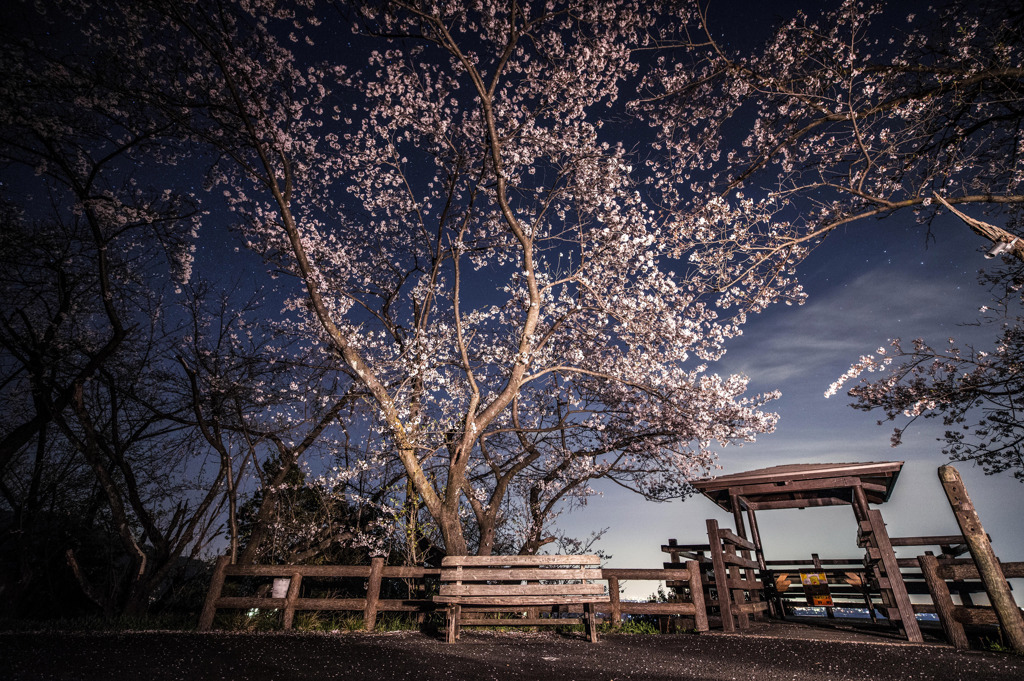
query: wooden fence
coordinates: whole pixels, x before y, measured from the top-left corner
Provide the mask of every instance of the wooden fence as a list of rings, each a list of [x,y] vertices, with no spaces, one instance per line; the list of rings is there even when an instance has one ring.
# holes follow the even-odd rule
[[[962,595],[960,605],[954,604],[947,580],[954,582],[954,589],[962,588],[965,582],[981,583],[978,569],[972,559],[941,558],[928,554],[919,556],[917,560],[930,592],[934,606],[930,611],[937,613],[948,641],[958,649],[968,649],[969,645],[964,629],[964,624],[975,625],[999,625],[1000,621],[994,608],[974,605],[969,598],[965,601]],[[1024,562],[1011,562],[999,564],[1004,578],[1024,578]],[[973,590],[984,591],[982,587]]]
[[[687,561],[678,568],[666,569],[602,569],[602,576],[607,580],[609,590],[608,619],[616,629],[620,624],[622,614],[671,616],[678,615],[693,617],[696,631],[708,631],[708,623],[700,565],[697,561]],[[619,595],[619,580],[653,580],[671,582],[680,592],[684,583],[689,587],[689,601],[677,600],[669,602],[659,602],[641,603],[621,601]],[[600,613],[605,604],[599,603],[597,607]]]
[[[385,566],[383,558],[373,558],[370,566],[334,565],[231,565],[226,555],[217,560],[199,624],[199,631],[210,630],[217,609],[277,608],[283,610],[283,629],[291,629],[295,611],[362,611],[365,629],[374,630],[378,612],[427,612],[433,610],[433,602],[430,598],[392,599],[380,599],[381,581],[390,578],[419,579],[440,576],[440,568]],[[362,598],[303,598],[299,597],[302,579],[313,578],[366,578],[366,596]],[[234,597],[221,595],[226,577],[252,577],[285,578],[290,580],[286,597],[279,598],[252,596]]]
[[[767,570],[763,581],[774,586],[776,578],[784,575],[790,583],[784,591],[775,590],[774,597],[779,604],[777,611],[783,616],[787,608],[808,607],[807,598],[799,578],[799,573],[818,572],[826,575],[835,607],[867,608],[872,619],[875,619],[875,603],[880,600],[880,592],[870,587],[870,575],[861,558],[844,558],[822,559],[813,553],[811,559],[781,560],[766,561]],[[830,618],[834,617],[834,608],[826,608],[826,616]]]
[[[385,566],[383,558],[374,558],[369,566],[337,565],[230,565],[228,556],[221,556],[216,562],[210,586],[200,618],[199,631],[207,631],[212,627],[216,611],[220,609],[278,609],[283,611],[282,625],[284,629],[292,628],[295,611],[356,611],[362,613],[366,630],[373,630],[379,612],[406,612],[427,613],[435,611],[433,600],[424,594],[424,598],[380,599],[382,580],[392,578],[424,581],[429,578],[440,577],[440,568]],[[608,582],[609,600],[595,604],[597,611],[616,628],[621,625],[623,615],[679,615],[693,617],[697,631],[706,631],[708,627],[701,583],[701,571],[697,562],[691,561],[677,569],[602,569],[602,578]],[[691,584],[692,600],[688,602],[654,603],[636,603],[620,600],[619,580],[647,580],[683,582]],[[304,578],[361,578],[365,580],[366,596],[361,598],[300,598],[301,585]],[[262,596],[223,596],[225,580],[232,578],[283,578],[289,580],[287,595],[282,598]]]

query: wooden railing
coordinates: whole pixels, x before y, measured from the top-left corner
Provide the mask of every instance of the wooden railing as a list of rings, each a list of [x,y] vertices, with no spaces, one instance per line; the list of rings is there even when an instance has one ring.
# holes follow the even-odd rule
[[[693,617],[696,631],[708,631],[708,624],[700,564],[696,561],[688,561],[680,565],[680,569],[602,569],[602,576],[608,581],[609,599],[608,605],[609,613],[608,619],[615,628],[620,627],[622,615],[660,615],[665,616],[678,615]],[[684,583],[689,586],[690,602],[682,601],[639,603],[621,601],[619,595],[619,580],[651,580],[672,582],[679,593]],[[605,604],[600,603],[596,605],[600,613]]]
[[[959,649],[968,649],[969,645],[964,629],[964,624],[976,625],[981,624],[1001,624],[993,607],[982,607],[971,604],[954,605],[947,580],[961,586],[966,580],[979,583],[980,575],[972,559],[941,558],[931,555],[921,555],[917,560],[929,589],[934,605],[933,611],[937,613],[947,638],[952,645]],[[1011,562],[999,564],[1004,578],[1024,578],[1024,562]]]
[[[221,556],[217,561],[199,624],[199,631],[210,630],[217,609],[275,608],[283,610],[283,629],[291,629],[295,611],[362,611],[365,629],[374,630],[378,612],[425,612],[434,610],[432,599],[380,599],[381,581],[388,578],[422,579],[428,576],[440,576],[440,569],[384,565],[384,558],[373,558],[369,566],[332,565],[231,565],[227,556]],[[302,579],[313,578],[338,578],[353,577],[366,579],[366,596],[362,598],[303,598],[299,596]],[[262,577],[290,579],[287,595],[283,598],[273,598],[252,596],[234,597],[221,595],[226,577]]]
[[[768,604],[764,599],[764,587],[757,575],[758,563],[750,556],[756,549],[755,545],[726,528],[720,528],[716,520],[708,518],[707,525],[717,604],[721,615],[723,629],[727,632],[749,628],[749,617],[768,610]]]

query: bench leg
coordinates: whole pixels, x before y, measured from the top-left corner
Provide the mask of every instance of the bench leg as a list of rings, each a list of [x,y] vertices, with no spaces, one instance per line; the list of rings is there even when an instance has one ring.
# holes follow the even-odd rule
[[[446,611],[446,643],[454,643],[458,635],[458,622],[460,615],[460,606],[453,604],[448,604]]]
[[[595,643],[598,641],[597,634],[596,618],[594,604],[590,603],[584,603],[584,611],[588,635],[590,642]]]

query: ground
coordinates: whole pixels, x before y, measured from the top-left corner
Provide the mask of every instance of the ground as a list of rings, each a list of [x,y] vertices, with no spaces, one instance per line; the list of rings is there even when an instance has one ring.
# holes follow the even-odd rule
[[[996,652],[958,652],[946,645],[826,639],[813,640],[748,634],[603,635],[597,644],[587,643],[579,634],[466,632],[458,643],[449,645],[428,634],[410,631],[368,634],[269,633],[265,634],[154,632],[116,633],[0,633],[0,677],[8,681],[111,681],[119,679],[143,679],[147,681],[200,681],[210,679],[257,681],[317,681],[330,679],[386,681],[402,679],[515,680],[584,679],[588,681],[660,680],[846,681],[851,680],[965,679],[1024,680],[1024,657]]]

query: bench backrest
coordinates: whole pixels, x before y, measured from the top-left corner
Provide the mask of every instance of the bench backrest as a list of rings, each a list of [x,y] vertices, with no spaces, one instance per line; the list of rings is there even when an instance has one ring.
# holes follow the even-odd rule
[[[541,596],[548,595],[569,596],[600,595],[606,592],[603,584],[588,583],[588,580],[601,580],[600,559],[597,555],[572,555],[546,556],[455,556],[445,557],[442,562],[440,596]]]

